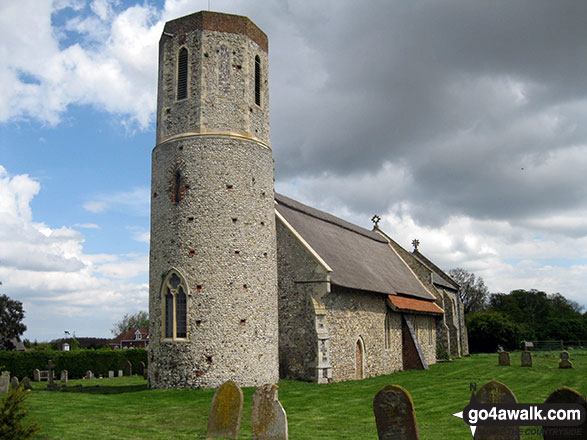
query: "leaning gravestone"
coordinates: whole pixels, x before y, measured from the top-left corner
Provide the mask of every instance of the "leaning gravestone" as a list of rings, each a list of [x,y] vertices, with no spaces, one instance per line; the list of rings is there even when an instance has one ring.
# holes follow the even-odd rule
[[[477,403],[486,404],[518,404],[517,399],[511,390],[505,385],[497,381],[490,381],[480,388],[476,395]],[[519,426],[487,426],[477,425],[477,429],[474,436],[474,440],[521,440]]]
[[[68,370],[62,370],[60,374],[60,379],[61,383],[62,383],[66,384],[68,381]]]
[[[10,381],[10,374],[7,372],[3,372],[0,376],[0,393],[7,393],[9,389]]]
[[[221,437],[236,439],[238,438],[243,406],[243,393],[239,386],[232,381],[228,381],[219,387],[213,398],[209,417],[206,439]]]
[[[24,390],[32,390],[32,387],[30,382],[30,378],[26,377],[24,377],[22,381],[22,385]]]
[[[396,385],[391,385],[383,388],[376,394],[373,403],[373,409],[375,416],[379,440],[418,440],[419,436],[413,402],[411,396],[403,387]]]
[[[127,376],[132,376],[132,366],[131,362],[127,360],[124,366],[124,375]]]
[[[569,361],[569,354],[567,351],[563,351],[560,353],[560,357],[561,361],[559,363],[559,368],[563,369],[572,368],[572,362]]]
[[[258,388],[254,394],[252,400],[252,440],[288,440],[288,426],[286,413],[278,399],[278,386],[274,384],[267,384]]]
[[[587,438],[587,419],[581,426],[547,426],[543,427],[543,436],[544,440],[579,440]],[[587,405],[586,398],[574,389],[567,387],[561,387],[549,395],[544,404],[580,404],[587,412]]]
[[[529,366],[527,367],[532,367],[532,353],[529,351],[522,351],[521,356],[521,365],[522,367]]]
[[[38,382],[42,381],[41,380],[41,374],[39,369],[35,369],[33,372],[33,381]]]
[[[18,388],[19,384],[19,381],[17,377],[15,376],[11,378],[11,388],[14,389]]]
[[[503,352],[499,352],[499,360],[498,365],[501,366],[510,366],[510,353],[506,351],[501,351]]]
[[[109,369],[108,376],[109,378],[113,378],[114,376],[114,371],[110,370]]]

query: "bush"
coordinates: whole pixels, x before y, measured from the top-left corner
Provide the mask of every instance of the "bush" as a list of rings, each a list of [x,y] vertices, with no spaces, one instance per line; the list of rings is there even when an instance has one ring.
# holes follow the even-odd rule
[[[32,377],[34,369],[46,370],[49,359],[54,361],[56,374],[63,369],[68,370],[69,378],[80,378],[85,376],[87,370],[91,370],[96,376],[100,374],[106,376],[109,370],[117,371],[124,369],[125,362],[130,361],[133,367],[133,371],[138,371],[139,362],[147,363],[147,350],[140,348],[135,349],[121,350],[102,349],[98,350],[86,350],[82,349],[69,352],[50,350],[18,352],[14,351],[0,351],[0,365],[5,365],[5,369],[11,372],[11,375],[21,378],[26,376]]]
[[[31,438],[40,429],[40,425],[29,424],[24,420],[28,413],[24,406],[24,402],[28,394],[24,391],[22,386],[19,386],[9,392],[4,403],[0,409],[0,438],[4,440],[26,440]]]

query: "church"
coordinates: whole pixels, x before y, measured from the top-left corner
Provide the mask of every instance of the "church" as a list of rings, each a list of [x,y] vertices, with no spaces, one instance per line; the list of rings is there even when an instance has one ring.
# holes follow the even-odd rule
[[[273,150],[270,141],[269,113],[268,38],[248,17],[204,11],[167,22],[159,43],[159,59],[156,144],[152,154],[151,209],[151,239],[149,281],[150,332],[148,377],[151,388],[213,388],[230,379],[242,386],[257,386],[287,378],[323,383],[367,378],[406,369],[427,369],[441,351],[455,357],[469,354],[462,302],[458,299],[458,284],[420,252],[415,239],[413,253],[406,250],[380,229],[375,215],[373,230],[368,230],[274,192]]]

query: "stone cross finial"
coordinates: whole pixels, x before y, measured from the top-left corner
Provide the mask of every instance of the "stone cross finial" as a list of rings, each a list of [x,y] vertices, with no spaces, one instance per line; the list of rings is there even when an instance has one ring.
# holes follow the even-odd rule
[[[419,247],[420,241],[418,239],[414,239],[412,242],[412,244],[414,247],[414,251],[417,251],[418,249],[418,245]]]
[[[381,219],[381,217],[379,215],[375,214],[371,219],[371,220],[374,224],[375,227],[378,227],[378,224]]]

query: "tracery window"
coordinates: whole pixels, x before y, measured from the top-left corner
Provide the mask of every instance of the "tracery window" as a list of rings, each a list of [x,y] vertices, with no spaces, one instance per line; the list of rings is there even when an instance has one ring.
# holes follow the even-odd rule
[[[187,338],[187,285],[183,277],[176,270],[171,270],[163,282],[162,295],[163,311],[162,315],[163,319],[163,330],[165,339],[183,339]]]

